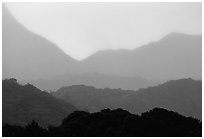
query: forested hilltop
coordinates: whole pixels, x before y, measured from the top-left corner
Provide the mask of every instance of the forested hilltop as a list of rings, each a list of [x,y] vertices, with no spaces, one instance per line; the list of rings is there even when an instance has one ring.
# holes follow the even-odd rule
[[[132,114],[125,110],[121,109],[117,109],[113,110],[107,109],[102,110],[99,112],[91,113],[83,111],[76,111],[64,118],[61,124],[56,127],[50,126],[46,129],[41,127],[34,121],[24,127],[15,125],[9,125],[7,124],[3,125],[3,137],[13,137],[11,136],[19,137],[25,137],[23,136],[32,137],[34,136],[39,137],[75,137],[109,137],[123,137],[127,136],[138,137],[178,137],[184,137],[197,136],[202,137],[202,123],[198,120],[191,117],[186,117],[179,114],[178,113],[161,108],[156,108],[149,111],[141,114],[141,116]]]

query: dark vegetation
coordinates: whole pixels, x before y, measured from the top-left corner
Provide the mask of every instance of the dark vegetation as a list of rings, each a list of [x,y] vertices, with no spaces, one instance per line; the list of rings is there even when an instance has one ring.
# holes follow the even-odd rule
[[[10,136],[8,137],[17,136],[30,136],[28,137],[37,136],[45,136],[49,137],[60,136],[82,137],[91,136],[97,137],[108,136],[120,137],[121,136],[131,136],[146,137],[161,136],[165,137],[176,136],[202,136],[202,123],[198,120],[191,117],[186,117],[179,114],[175,112],[160,108],[156,108],[152,110],[144,113],[143,112],[141,116],[132,114],[125,110],[121,109],[109,110],[111,109],[105,109],[95,113],[91,113],[83,111],[76,111],[69,115],[62,121],[61,125],[55,127],[50,125],[47,129],[41,127],[34,121],[24,127],[22,126],[3,124],[3,136],[5,137]]]

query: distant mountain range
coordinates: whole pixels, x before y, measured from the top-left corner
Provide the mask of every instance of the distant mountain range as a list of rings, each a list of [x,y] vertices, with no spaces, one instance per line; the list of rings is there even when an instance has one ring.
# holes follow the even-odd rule
[[[60,124],[62,119],[69,114],[75,110],[77,110],[77,108],[71,104],[62,100],[63,99],[58,99],[54,97],[48,93],[42,91],[30,84],[22,85],[18,84],[16,80],[14,79],[8,79],[2,81],[2,119],[3,123],[4,123],[10,124],[25,125],[29,123],[33,120],[37,121],[40,125],[44,127],[50,125],[54,125],[56,126]]]
[[[188,78],[201,79],[202,69],[202,35],[189,35],[178,33],[172,33],[157,42],[153,42],[135,49],[133,50],[110,50],[100,51],[90,56],[81,62],[73,59],[62,51],[54,44],[42,37],[31,32],[20,24],[10,13],[5,5],[3,5],[2,24],[2,62],[3,78],[16,78],[20,81],[24,81],[32,83],[41,89],[50,90],[56,90],[60,87],[69,85],[78,84],[92,85],[96,87],[103,88],[107,87],[112,88],[118,88],[136,90],[140,88],[156,85],[164,81],[172,79]]]
[[[150,87],[145,89],[141,89],[137,91],[126,90],[116,89],[97,89],[93,87],[89,86],[79,85],[75,85],[61,88],[55,92],[52,93],[53,96],[60,98],[66,101],[71,103],[76,106],[80,109],[85,110],[92,112],[98,111],[105,108],[109,108],[113,109],[118,108],[122,108],[134,113],[138,114],[144,111],[146,111],[155,107],[161,107],[176,111],[186,116],[191,116],[202,119],[202,81],[197,81],[190,79],[181,79],[179,80],[173,80],[154,87]]]
[[[63,86],[78,85],[82,85],[93,86],[97,88],[107,88],[116,89],[118,88],[132,90],[137,90],[141,88],[146,88],[146,87],[158,85],[158,84],[164,82],[161,80],[147,80],[140,77],[126,77],[110,75],[95,73],[84,73],[82,74],[66,74],[62,76],[58,76],[54,78],[49,79],[45,80],[47,79],[25,81],[21,82],[24,83],[29,82],[33,84],[39,88],[43,90],[51,91],[55,91],[59,89],[59,88]]]
[[[202,35],[189,35],[178,33],[172,33],[157,42],[153,42],[135,49],[133,50],[110,50],[100,51],[89,57],[81,62],[82,67],[90,71],[107,74],[125,76],[139,76],[148,79],[152,80],[159,79],[176,79],[189,77],[198,79],[201,79],[202,71]]]

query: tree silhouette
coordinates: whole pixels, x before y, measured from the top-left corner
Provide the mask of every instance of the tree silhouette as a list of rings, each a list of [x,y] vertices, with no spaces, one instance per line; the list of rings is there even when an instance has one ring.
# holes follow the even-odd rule
[[[43,137],[47,136],[54,137],[60,136],[64,137],[68,136],[73,137],[108,137],[106,136],[113,137],[148,137],[180,137],[191,136],[193,137],[202,136],[202,125],[201,121],[191,117],[186,117],[179,114],[178,113],[161,108],[156,108],[149,111],[141,114],[141,116],[132,114],[125,110],[121,109],[117,109],[113,110],[107,109],[102,110],[99,112],[91,113],[83,111],[76,111],[69,115],[62,121],[61,125],[55,127],[53,126],[49,126],[45,129],[40,127],[37,122],[33,121],[25,127],[14,125],[3,124],[3,137],[13,136],[20,137],[18,136],[39,137]]]

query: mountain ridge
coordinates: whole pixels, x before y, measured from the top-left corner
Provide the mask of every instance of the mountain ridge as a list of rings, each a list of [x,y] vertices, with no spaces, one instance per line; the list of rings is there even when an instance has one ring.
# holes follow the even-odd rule
[[[123,48],[115,49],[111,49],[99,50],[96,52],[92,54],[84,59],[83,59],[78,62],[82,62],[95,55],[106,52],[112,53],[123,52],[123,53],[130,52],[137,50],[146,46],[148,46],[152,44],[154,44],[160,41],[163,41],[170,38],[177,38],[174,36],[183,36],[198,37],[202,37],[202,34],[188,34],[180,32],[171,32],[164,36],[160,39],[156,41],[152,41],[150,42],[137,47],[129,49]]]
[[[97,72],[107,74],[117,75],[124,76],[138,76],[142,77],[146,79],[176,79],[189,77],[197,79],[201,77],[202,69],[201,65],[202,59],[202,36],[200,35],[196,36],[192,35],[187,35],[179,34],[177,38],[174,33],[166,38],[165,38],[153,43],[148,44],[135,49],[132,51],[103,51],[93,55],[87,59],[83,60],[82,67],[93,72]]]
[[[54,96],[62,99],[67,100],[79,108],[83,109],[87,109],[92,112],[97,111],[101,109],[108,108],[116,108],[120,107],[134,113],[139,113],[145,111],[154,107],[162,107],[170,109],[178,112],[187,116],[191,116],[202,119],[202,81],[199,81],[188,78],[185,79],[175,80],[169,81],[153,87],[142,88],[137,91],[130,90],[114,89],[104,88],[106,89],[100,89],[92,87],[87,87],[83,85],[78,85],[65,87],[61,88],[55,92],[52,93]]]

